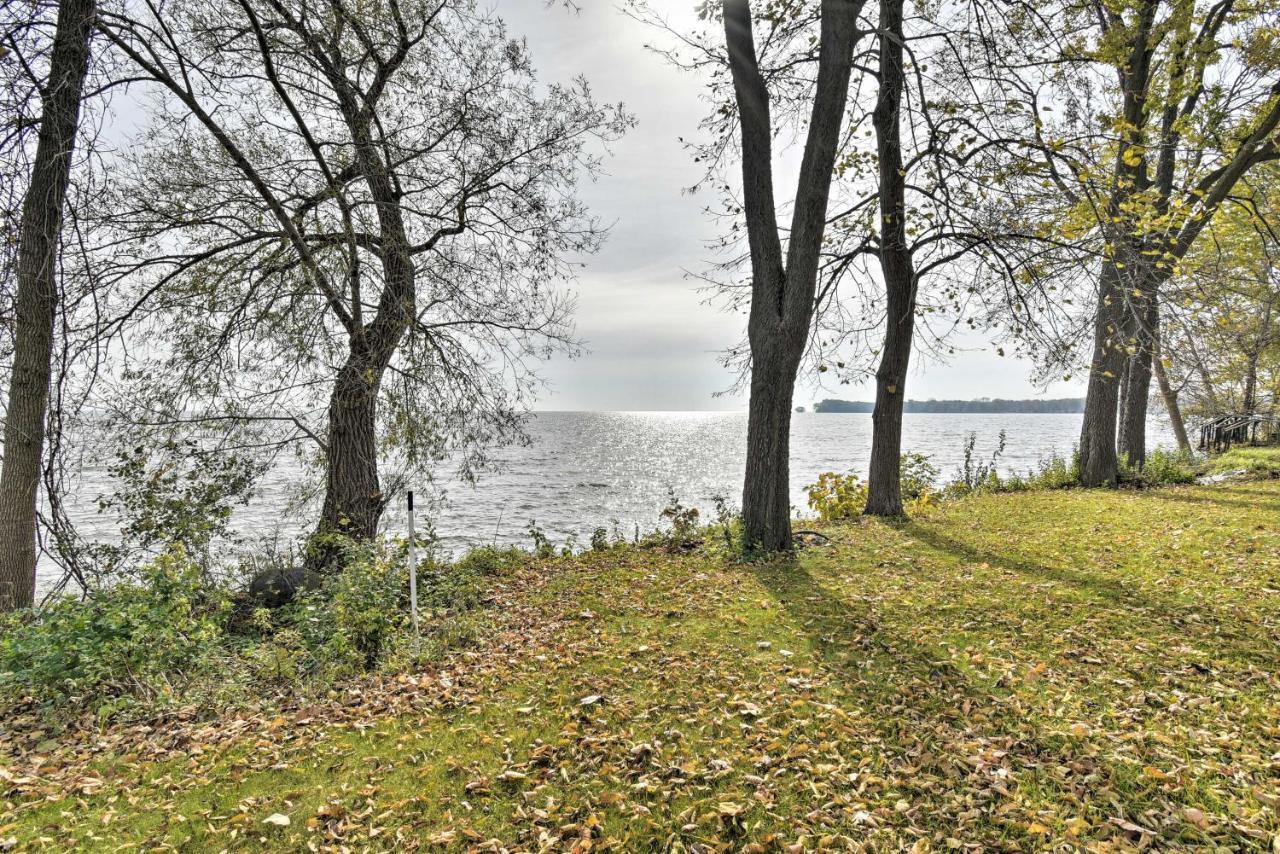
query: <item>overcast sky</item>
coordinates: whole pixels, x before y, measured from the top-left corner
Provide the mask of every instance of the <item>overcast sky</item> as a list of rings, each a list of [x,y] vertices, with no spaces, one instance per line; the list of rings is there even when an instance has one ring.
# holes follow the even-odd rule
[[[615,0],[583,0],[576,15],[538,0],[495,0],[513,35],[527,37],[541,80],[550,82],[584,74],[601,100],[625,103],[639,125],[614,148],[604,176],[583,191],[588,204],[613,229],[603,250],[589,260],[579,282],[578,330],[589,350],[577,360],[558,358],[543,369],[552,387],[538,404],[539,409],[739,409],[746,404],[741,398],[714,395],[732,385],[732,375],[718,364],[717,354],[740,337],[746,319],[703,304],[705,296],[684,272],[705,270],[715,256],[708,245],[717,227],[701,210],[707,200],[683,192],[701,175],[677,137],[694,135],[706,109],[699,78],[673,68],[644,46],[662,35],[622,15]],[[997,356],[987,341],[975,337],[959,342],[964,349],[949,364],[925,363],[917,354],[907,393],[912,398],[1035,397],[1042,393],[1031,383],[1031,364]],[[797,405],[825,396],[871,400],[875,389],[870,384],[798,391]],[[693,0],[657,0],[677,20],[692,21]],[[1048,389],[1048,396],[1074,396],[1083,392],[1076,384],[1059,383]],[[787,187],[777,187],[779,198],[789,197]]]

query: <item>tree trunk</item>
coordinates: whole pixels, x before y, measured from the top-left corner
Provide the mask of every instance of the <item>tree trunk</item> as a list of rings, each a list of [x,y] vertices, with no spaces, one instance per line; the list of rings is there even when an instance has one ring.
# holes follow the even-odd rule
[[[784,262],[772,184],[771,126],[769,90],[757,62],[749,0],[723,0],[722,7],[727,52],[741,127],[744,212],[751,257],[752,289],[748,328],[752,367],[747,456],[743,493],[743,545],[746,552],[789,550],[791,546],[789,491],[789,433],[795,377],[808,340],[832,174],[845,111],[861,0],[822,0],[818,69],[812,109],[792,213],[792,224]]]
[[[1135,327],[1136,339],[1136,352],[1129,358],[1125,384],[1121,387],[1125,398],[1122,406],[1119,430],[1119,453],[1127,457],[1131,465],[1139,469],[1146,463],[1146,424],[1152,372],[1153,342],[1158,335],[1159,311],[1156,288],[1151,288],[1147,292],[1141,307],[1143,315]]]
[[[1114,484],[1117,478],[1116,423],[1119,392],[1119,377],[1126,359],[1122,326],[1124,298],[1122,278],[1112,262],[1104,265],[1101,277],[1095,324],[1095,339],[1080,440],[1080,480],[1083,486],[1098,486]]]
[[[794,384],[800,355],[780,352],[783,346],[761,347],[753,353],[743,505],[744,542],[748,551],[781,551],[791,548],[789,485],[789,438]]]
[[[1127,454],[1127,449],[1124,443],[1126,438],[1124,428],[1127,422],[1128,387],[1133,356],[1125,357],[1117,384],[1118,388],[1117,409],[1117,457],[1118,461],[1124,460]]]
[[[873,415],[873,431],[866,515],[899,516],[903,514],[900,481],[901,436],[906,377],[911,354],[915,311],[915,272],[905,230],[905,175],[902,164],[900,140],[900,106],[905,80],[903,64],[903,0],[882,0],[880,7],[880,34],[879,41],[880,87],[872,121],[877,135],[881,222],[880,261],[886,292],[886,330],[881,361],[877,373],[877,392]]]
[[[58,299],[56,272],[59,241],[84,83],[88,68],[90,39],[96,14],[96,0],[64,0],[60,4],[47,84],[43,92],[42,117],[29,188],[23,206],[17,269],[16,321],[15,347],[4,430],[3,466],[0,470],[0,611],[29,606],[34,602],[37,551],[36,528],[37,502],[49,392],[54,324]]]
[[[1243,395],[1243,413],[1250,414],[1254,413],[1256,408],[1256,396],[1259,354],[1255,349],[1247,354],[1246,368]]]
[[[357,539],[369,539],[375,535],[385,500],[379,486],[377,455],[376,413],[381,371],[362,356],[353,354],[338,374],[328,407],[327,464],[327,485],[320,522],[320,532],[339,533]]]
[[[1176,391],[1171,386],[1162,359],[1158,335],[1153,342],[1153,367],[1161,393],[1166,407],[1179,449],[1185,453],[1190,453],[1192,449],[1189,440],[1184,421],[1181,413]]]

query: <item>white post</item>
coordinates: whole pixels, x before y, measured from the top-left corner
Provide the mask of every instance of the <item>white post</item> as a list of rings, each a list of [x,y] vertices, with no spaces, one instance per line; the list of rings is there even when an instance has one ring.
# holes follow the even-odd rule
[[[414,525],[413,493],[411,489],[407,494],[408,544],[407,554],[408,558],[412,625],[416,636],[419,632],[416,566],[416,549]]]

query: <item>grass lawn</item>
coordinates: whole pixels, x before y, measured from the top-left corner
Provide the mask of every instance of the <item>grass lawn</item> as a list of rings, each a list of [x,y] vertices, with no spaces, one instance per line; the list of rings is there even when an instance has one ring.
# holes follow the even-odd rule
[[[631,548],[534,565],[499,589],[480,645],[454,655],[436,672],[374,680],[287,710],[111,729],[72,739],[0,722],[0,838],[19,848],[337,849],[620,850],[1115,850],[1183,848],[1280,851],[1280,480],[1143,492],[1061,491],[980,497],[930,508],[905,524],[866,522],[828,529],[832,544],[805,549],[791,562],[736,566],[708,552],[682,556]]]
[[[1274,446],[1253,447],[1245,446],[1236,446],[1223,453],[1209,458],[1206,467],[1209,472],[1226,472],[1243,470],[1258,473],[1280,473],[1280,447]]]

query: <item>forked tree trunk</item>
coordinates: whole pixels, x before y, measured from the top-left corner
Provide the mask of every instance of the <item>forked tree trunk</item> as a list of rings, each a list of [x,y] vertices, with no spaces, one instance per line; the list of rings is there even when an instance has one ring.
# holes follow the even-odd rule
[[[1101,274],[1098,303],[1095,319],[1095,338],[1080,439],[1080,482],[1087,487],[1115,484],[1117,477],[1116,424],[1120,377],[1127,355],[1123,347],[1123,320],[1124,290],[1121,276],[1113,263],[1106,263]]]
[[[769,92],[756,57],[750,0],[722,0],[726,45],[741,127],[744,210],[751,257],[752,291],[748,328],[752,365],[746,468],[743,492],[743,544],[745,552],[780,551],[791,549],[789,490],[789,433],[795,377],[808,339],[833,168],[846,104],[858,12],[864,0],[822,0],[818,69],[812,111],[799,175],[785,262],[783,255],[773,191]]]
[[[4,429],[3,465],[0,469],[0,611],[30,606],[34,601],[37,554],[36,512],[50,385],[54,325],[58,299],[56,272],[59,241],[84,82],[88,70],[90,39],[96,15],[96,0],[61,0],[47,83],[43,92],[42,117],[31,178],[22,213],[17,278],[15,347]]]
[[[883,352],[877,374],[877,395],[872,417],[873,429],[866,515],[899,516],[903,514],[900,481],[901,436],[905,387],[912,346],[916,295],[913,262],[905,231],[905,182],[900,143],[900,105],[905,83],[903,60],[903,0],[881,0],[880,7],[879,63],[880,85],[873,120],[878,146],[881,248],[879,253],[886,294],[886,327]]]
[[[743,504],[744,536],[750,550],[779,551],[791,548],[789,484],[789,440],[794,384],[800,353],[781,353],[783,342],[753,354]]]

